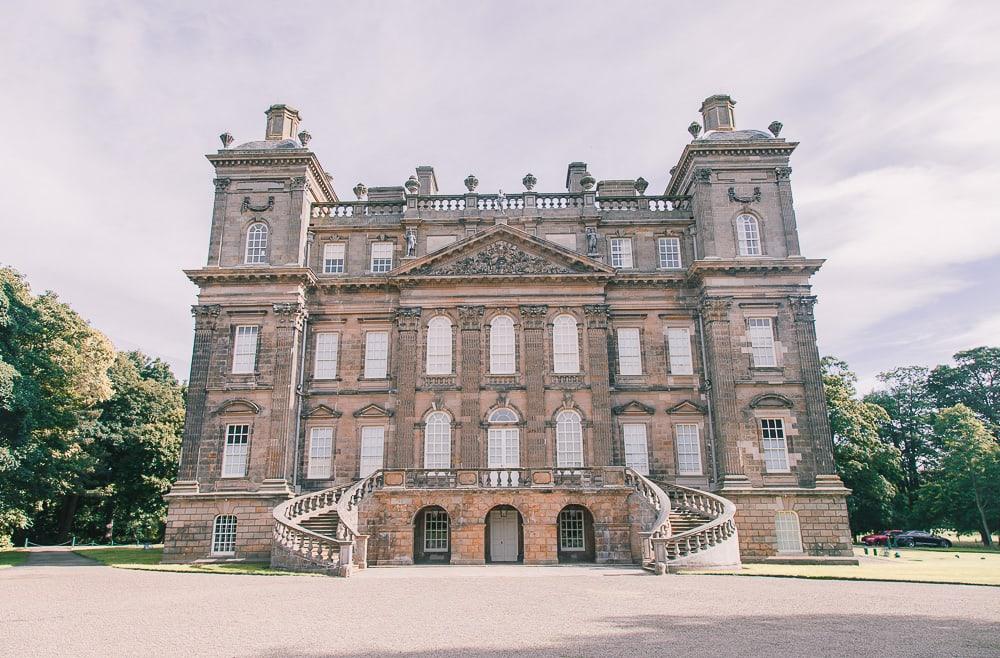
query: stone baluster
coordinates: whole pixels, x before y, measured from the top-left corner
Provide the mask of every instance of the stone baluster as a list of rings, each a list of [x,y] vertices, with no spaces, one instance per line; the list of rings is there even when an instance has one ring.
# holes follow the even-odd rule
[[[795,321],[795,331],[801,374],[805,396],[806,423],[808,427],[807,440],[797,447],[800,451],[806,447],[810,448],[815,462],[815,473],[799,472],[800,483],[804,486],[809,486],[815,483],[815,475],[831,475],[835,473],[832,437],[822,377],[822,371],[816,337],[813,308],[816,302],[816,296],[796,296],[789,299]]]
[[[461,335],[461,370],[460,374],[461,402],[460,413],[461,423],[458,456],[458,466],[462,468],[476,468],[482,466],[483,454],[480,444],[481,439],[480,426],[480,388],[482,377],[482,322],[485,310],[484,306],[460,306],[459,315]]]
[[[208,379],[215,333],[221,311],[221,305],[194,305],[191,310],[195,320],[195,330],[182,447],[182,457],[178,475],[178,484],[188,484],[196,487],[198,456],[198,444],[203,431]]]
[[[593,419],[593,445],[594,466],[608,466],[618,464],[624,461],[617,456],[616,443],[612,441],[610,378],[608,355],[608,316],[609,306],[605,304],[591,304],[584,307],[587,334],[588,370],[592,399]]]
[[[523,305],[520,309],[524,341],[524,374],[527,398],[526,413],[526,465],[530,467],[542,467],[547,465],[546,435],[545,428],[544,379],[545,369],[545,344],[544,331],[548,307],[544,305]]]
[[[395,318],[398,338],[396,388],[397,386],[397,419],[391,447],[387,452],[390,457],[386,466],[392,468],[409,468],[413,466],[415,448],[414,444],[415,402],[419,352],[418,340],[422,309],[418,307],[398,308]]]
[[[277,303],[272,306],[275,319],[271,411],[265,477],[261,489],[271,489],[284,494],[290,493],[288,479],[292,456],[288,451],[295,428],[293,411],[297,401],[294,392],[299,363],[298,350],[303,348],[301,341],[304,322],[308,315],[307,309],[298,303]]]

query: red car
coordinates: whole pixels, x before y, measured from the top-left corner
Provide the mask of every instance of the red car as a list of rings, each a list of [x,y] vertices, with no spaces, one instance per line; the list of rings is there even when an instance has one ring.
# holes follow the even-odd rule
[[[904,531],[897,529],[892,529],[890,530],[886,530],[880,533],[870,534],[862,537],[861,541],[868,546],[879,545],[885,545],[890,537],[894,537]]]

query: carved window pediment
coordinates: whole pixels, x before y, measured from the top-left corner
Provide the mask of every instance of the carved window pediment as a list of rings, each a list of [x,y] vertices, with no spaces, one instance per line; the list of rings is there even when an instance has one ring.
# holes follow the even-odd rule
[[[615,415],[653,415],[656,410],[652,407],[636,400],[632,400],[622,405],[615,406],[612,410]]]
[[[777,408],[790,409],[794,406],[792,401],[783,395],[775,393],[765,393],[755,396],[750,402],[750,407],[754,409],[765,408]]]
[[[215,409],[215,414],[233,414],[244,413],[259,414],[262,408],[252,401],[244,399],[231,399],[223,402]]]
[[[310,418],[339,418],[342,416],[342,412],[322,404],[319,404],[314,407],[305,413],[303,417]]]
[[[377,404],[371,403],[352,413],[355,418],[387,418],[392,416],[393,412]]]
[[[701,415],[705,413],[704,408],[696,403],[689,400],[685,400],[665,410],[669,414],[696,414]]]

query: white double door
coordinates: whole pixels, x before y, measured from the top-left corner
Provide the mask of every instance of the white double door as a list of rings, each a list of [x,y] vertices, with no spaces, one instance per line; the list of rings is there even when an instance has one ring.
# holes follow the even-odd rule
[[[489,513],[490,535],[490,556],[492,562],[516,562],[518,555],[518,515],[516,511],[510,509],[506,510],[494,510]]]

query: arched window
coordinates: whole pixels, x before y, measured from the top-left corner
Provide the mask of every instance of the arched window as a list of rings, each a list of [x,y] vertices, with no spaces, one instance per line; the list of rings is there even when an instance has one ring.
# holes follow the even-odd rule
[[[451,442],[451,419],[446,412],[437,411],[428,415],[426,419],[424,441],[424,468],[431,469],[445,469],[450,468]]]
[[[579,350],[576,319],[570,315],[561,315],[556,317],[553,323],[553,368],[555,373],[578,373],[580,368],[579,359]]]
[[[803,549],[802,545],[798,515],[793,511],[778,511],[775,520],[776,529],[777,551],[780,553],[801,553]]]
[[[515,370],[515,348],[514,323],[512,317],[501,315],[492,319],[490,327],[490,374],[513,374]]]
[[[237,519],[236,515],[220,515],[215,518],[213,526],[212,543],[211,553],[214,555],[233,555],[235,551]]]
[[[251,225],[247,232],[245,264],[263,264],[267,262],[267,254],[268,228],[266,224],[258,222]]]
[[[491,413],[488,420],[488,468],[519,468],[519,429],[516,424],[518,420],[517,414],[509,408],[498,408]]]
[[[749,214],[742,214],[737,217],[737,232],[739,247],[739,254],[745,256],[758,256],[762,254],[760,236],[757,218]]]
[[[556,425],[557,467],[583,467],[583,439],[581,417],[576,411],[566,410],[558,413]]]
[[[452,322],[445,316],[436,316],[428,324],[426,354],[426,373],[431,375],[452,374]]]

